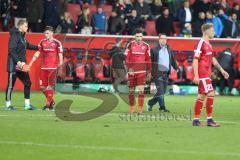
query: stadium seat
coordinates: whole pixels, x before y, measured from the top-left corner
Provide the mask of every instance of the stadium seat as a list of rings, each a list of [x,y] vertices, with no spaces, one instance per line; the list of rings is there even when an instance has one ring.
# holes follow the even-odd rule
[[[109,16],[111,16],[112,10],[112,6],[110,5],[103,5],[103,11]]]
[[[146,26],[145,30],[147,33],[147,35],[152,36],[156,36],[157,34],[155,28],[155,21],[146,21]]]
[[[78,4],[72,4],[70,2],[67,6],[67,10],[71,15],[74,22],[76,24],[79,13],[81,10],[80,5]]]
[[[173,24],[174,30],[177,35],[178,37],[181,32],[181,30],[180,23],[178,22],[173,22]]]

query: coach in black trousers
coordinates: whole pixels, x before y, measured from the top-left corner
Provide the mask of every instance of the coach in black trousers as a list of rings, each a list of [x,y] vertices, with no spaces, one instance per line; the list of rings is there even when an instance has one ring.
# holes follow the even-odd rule
[[[23,66],[25,65],[26,61],[26,49],[37,50],[38,48],[37,46],[29,44],[26,40],[25,37],[25,33],[26,33],[28,29],[28,25],[27,21],[23,20],[20,20],[17,25],[18,27],[10,30],[10,37],[8,47],[8,62],[7,66],[8,76],[8,83],[6,91],[6,108],[9,110],[15,110],[15,109],[11,104],[11,94],[15,83],[17,78],[21,79],[20,80],[24,85],[24,94],[25,102],[24,109],[27,110],[34,110],[35,108],[30,103],[30,93],[31,81],[29,75],[27,71],[30,68],[25,68],[25,70],[23,70]]]
[[[177,65],[172,54],[172,52],[170,48],[167,44],[167,42],[166,35],[160,33],[159,38],[159,43],[156,47],[151,50],[152,68],[152,76],[157,89],[157,91],[153,98],[148,101],[147,104],[147,110],[152,112],[152,108],[158,101],[160,108],[158,109],[162,112],[169,112],[171,111],[167,110],[165,105],[164,98],[164,94],[165,94],[168,83],[168,79],[171,69],[171,65],[175,70],[179,70]]]

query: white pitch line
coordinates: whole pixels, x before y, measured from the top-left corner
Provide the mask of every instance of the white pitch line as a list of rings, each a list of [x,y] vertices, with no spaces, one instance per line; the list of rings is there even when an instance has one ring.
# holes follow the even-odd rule
[[[142,122],[153,122],[155,121],[154,118],[158,119],[162,117],[158,115],[155,117],[154,116],[156,115],[146,114],[146,116],[142,115],[138,116],[137,115],[133,116],[132,114],[131,118],[133,122],[137,121]],[[9,115],[5,114],[0,114],[0,117],[56,117],[56,115],[54,114],[50,115],[38,114],[32,114],[28,115],[24,114],[13,114]],[[117,116],[119,118],[120,115],[123,116],[123,121],[127,120],[126,119],[126,114],[124,113],[107,113],[97,118],[104,117],[108,117]],[[220,121],[216,120],[217,122],[225,124],[238,124],[238,122],[226,121]],[[179,119],[175,122],[184,121],[190,121],[187,119],[177,118]],[[138,118],[147,118],[147,120],[138,120]],[[157,121],[169,121],[168,120],[165,119],[166,120],[155,120]],[[130,116],[128,113],[127,115],[128,121],[130,117]],[[53,111],[45,111],[47,112],[54,113]],[[84,113],[82,112],[74,112],[77,113]],[[176,120],[169,120],[171,122]],[[206,122],[206,120],[202,120],[205,122]],[[9,112],[13,112],[15,111],[11,111]],[[151,119],[151,120],[149,119],[150,117]],[[166,116],[168,115],[167,113]]]
[[[240,157],[240,153],[230,152],[208,152],[194,151],[176,150],[171,150],[153,149],[138,148],[130,147],[121,147],[103,146],[90,146],[74,144],[53,144],[39,143],[19,141],[0,141],[0,144],[7,145],[23,145],[40,147],[57,148],[65,148],[82,149],[89,150],[87,149],[96,150],[114,151],[133,152],[141,152],[160,153],[165,153],[184,154],[189,154],[200,155],[198,154],[207,155],[226,156],[229,156]]]

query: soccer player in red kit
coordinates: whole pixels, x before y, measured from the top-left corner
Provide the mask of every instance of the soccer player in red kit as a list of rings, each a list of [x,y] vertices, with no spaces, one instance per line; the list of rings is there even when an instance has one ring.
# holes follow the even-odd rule
[[[142,31],[137,29],[136,32],[135,36],[135,40],[128,43],[125,53],[126,57],[126,64],[128,68],[129,97],[130,109],[130,113],[134,113],[134,106],[135,96],[134,94],[136,86],[138,89],[138,112],[140,115],[143,111],[144,95],[144,88],[146,80],[150,78],[151,76],[151,65],[150,48],[148,44],[141,40],[143,36]]]
[[[229,76],[228,73],[220,66],[213,54],[213,51],[212,46],[209,42],[210,39],[214,38],[214,28],[212,23],[206,23],[201,26],[201,28],[203,35],[201,39],[198,43],[196,50],[194,50],[194,58],[193,62],[194,76],[194,83],[198,84],[198,96],[195,104],[194,115],[193,126],[203,126],[201,122],[200,121],[200,117],[203,106],[203,104],[206,98],[206,106],[207,122],[207,126],[216,127],[220,126],[219,124],[215,123],[212,117],[213,106],[214,98],[214,90],[212,86],[211,73],[212,75],[212,64],[219,70],[226,80]]]
[[[36,52],[33,57],[29,65],[32,66],[33,62],[37,60],[37,59],[41,54],[42,60],[40,74],[40,85],[43,92],[46,98],[47,102],[46,101],[46,106],[43,107],[43,110],[52,110],[53,108],[54,102],[53,98],[54,94],[54,89],[56,80],[57,68],[63,64],[63,51],[61,42],[53,38],[53,28],[50,26],[46,26],[45,30],[44,31],[45,35],[45,39],[41,40],[38,47],[39,47],[39,51]]]

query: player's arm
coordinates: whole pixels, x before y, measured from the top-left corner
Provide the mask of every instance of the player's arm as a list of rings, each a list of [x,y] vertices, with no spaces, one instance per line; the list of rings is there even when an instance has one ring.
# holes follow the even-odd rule
[[[198,58],[195,57],[193,60],[193,66],[194,78],[193,82],[196,84],[200,83],[199,82],[199,78],[198,69]]]
[[[214,66],[214,67],[218,69],[224,77],[226,79],[230,78],[229,77],[229,74],[224,70],[218,62],[216,58],[214,57],[212,58],[212,62]]]
[[[59,54],[59,66],[62,66],[63,64],[63,53],[61,51]]]
[[[32,59],[29,64],[30,68],[34,62],[39,58],[40,52],[41,51],[39,51],[35,52],[35,53],[32,58]]]
[[[146,52],[146,56],[147,68],[147,80],[150,81],[151,79],[152,68],[151,55],[151,51],[149,45],[148,48]]]

